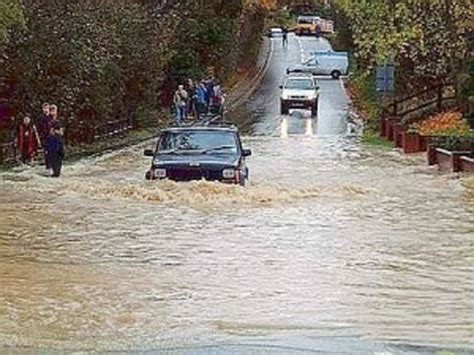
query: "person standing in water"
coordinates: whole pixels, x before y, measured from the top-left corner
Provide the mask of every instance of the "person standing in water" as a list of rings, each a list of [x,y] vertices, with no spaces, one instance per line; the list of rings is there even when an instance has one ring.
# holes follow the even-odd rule
[[[37,148],[41,146],[41,142],[36,126],[32,123],[29,115],[26,115],[23,120],[18,129],[17,142],[17,146],[20,153],[20,157],[23,164],[31,165],[36,155]]]
[[[48,163],[52,170],[52,174],[51,177],[59,177],[61,173],[62,166],[62,162],[64,158],[64,146],[62,140],[62,131],[60,125],[56,124],[50,129],[50,133],[46,140],[46,147],[45,147]]]

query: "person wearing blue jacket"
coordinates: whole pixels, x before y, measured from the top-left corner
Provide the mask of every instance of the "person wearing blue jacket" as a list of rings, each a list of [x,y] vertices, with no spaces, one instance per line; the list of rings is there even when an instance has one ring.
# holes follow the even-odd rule
[[[197,107],[198,115],[205,114],[207,113],[208,104],[207,103],[207,90],[204,81],[201,81],[198,85],[196,89],[196,95]]]
[[[50,133],[46,140],[46,154],[49,165],[52,170],[52,177],[59,177],[61,173],[62,163],[64,156],[64,146],[61,137],[61,129],[59,125],[55,125],[50,129]]]

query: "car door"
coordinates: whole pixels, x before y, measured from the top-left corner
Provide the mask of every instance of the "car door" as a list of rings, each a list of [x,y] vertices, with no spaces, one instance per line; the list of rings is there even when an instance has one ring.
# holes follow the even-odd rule
[[[311,71],[313,75],[318,75],[322,74],[321,69],[321,64],[319,59],[318,58],[314,58],[313,61],[313,65],[311,67]]]
[[[305,71],[314,75],[315,75],[315,68],[317,64],[317,62],[315,58],[311,58],[305,63],[306,67],[306,69]]]

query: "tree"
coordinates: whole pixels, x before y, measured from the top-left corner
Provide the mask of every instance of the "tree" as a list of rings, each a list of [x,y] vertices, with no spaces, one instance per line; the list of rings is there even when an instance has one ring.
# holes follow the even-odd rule
[[[7,41],[8,37],[8,29],[15,25],[23,24],[24,20],[21,6],[18,0],[2,0],[0,3],[0,43]]]
[[[474,4],[468,0],[393,0],[389,1],[381,0],[365,1],[339,0],[336,5],[347,15],[354,42],[356,57],[359,65],[366,70],[370,71],[375,65],[381,64],[386,60],[393,60],[403,74],[403,82],[415,82],[423,84],[445,80],[461,69],[467,58],[469,51],[467,37],[467,32],[472,26],[474,15]]]
[[[74,127],[86,125],[95,125],[112,118],[134,115],[138,109],[145,107],[151,109],[157,105],[158,89],[163,79],[163,71],[169,60],[170,50],[175,23],[174,16],[151,10],[137,3],[120,0],[90,1],[66,0],[53,2],[46,0],[25,0],[25,27],[12,32],[11,39],[5,48],[6,57],[1,60],[0,76],[8,78],[15,82],[16,93],[9,99],[18,112],[36,112],[42,101],[53,101],[60,106],[62,116]]]

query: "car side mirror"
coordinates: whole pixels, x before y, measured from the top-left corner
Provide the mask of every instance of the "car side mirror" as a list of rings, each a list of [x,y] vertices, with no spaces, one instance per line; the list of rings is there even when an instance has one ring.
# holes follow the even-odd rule
[[[151,149],[145,149],[144,152],[144,156],[151,157],[155,156],[154,155],[154,151]]]
[[[249,149],[244,149],[243,152],[243,156],[246,157],[250,156],[252,155],[252,151]]]
[[[316,86],[316,90],[319,90],[321,88],[318,86]]]
[[[279,88],[282,89],[283,89],[283,85],[279,85]]]

